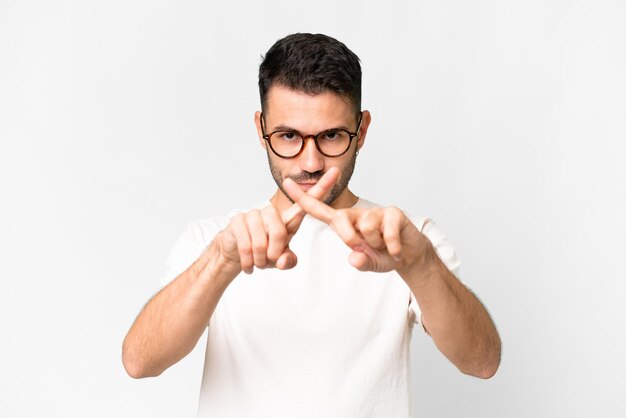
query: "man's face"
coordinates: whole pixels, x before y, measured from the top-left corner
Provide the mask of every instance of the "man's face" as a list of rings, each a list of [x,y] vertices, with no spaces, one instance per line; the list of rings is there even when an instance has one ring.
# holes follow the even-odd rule
[[[352,132],[356,131],[358,122],[353,106],[340,96],[334,93],[328,92],[312,95],[297,91],[279,85],[271,87],[268,92],[264,117],[266,135],[278,129],[294,130],[306,135],[315,135],[322,131],[334,128],[342,128]],[[362,144],[369,121],[369,113],[365,114],[360,135],[352,140],[348,151],[340,157],[327,157],[320,153],[311,137],[307,138],[303,150],[297,157],[290,159],[278,157],[270,148],[262,137],[260,126],[260,115],[257,111],[256,121],[262,146],[266,149],[272,176],[283,193],[288,197],[282,188],[282,183],[285,178],[291,178],[306,191],[332,166],[340,169],[340,178],[324,200],[326,204],[331,204],[345,192],[355,166],[356,152]]]

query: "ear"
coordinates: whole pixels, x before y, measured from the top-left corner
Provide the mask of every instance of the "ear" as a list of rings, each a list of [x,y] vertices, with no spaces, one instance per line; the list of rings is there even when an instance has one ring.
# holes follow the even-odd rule
[[[357,148],[359,151],[364,144],[368,129],[371,122],[371,113],[367,110],[362,110],[362,116],[359,133],[357,144]]]
[[[260,145],[265,149],[266,149],[266,142],[264,138],[263,137],[263,132],[261,126],[261,112],[257,111],[255,113],[254,120],[256,127],[258,136],[260,141]]]

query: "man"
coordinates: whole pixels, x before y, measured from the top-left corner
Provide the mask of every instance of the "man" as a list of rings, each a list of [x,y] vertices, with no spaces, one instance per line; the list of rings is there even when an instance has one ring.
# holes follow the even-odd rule
[[[442,232],[428,219],[410,215],[394,207],[382,207],[354,195],[347,187],[371,121],[370,112],[361,110],[361,71],[358,57],[343,44],[325,35],[295,34],[281,39],[268,51],[260,67],[259,80],[262,111],[254,115],[261,146],[266,150],[271,171],[278,188],[272,198],[251,210],[192,224],[174,247],[168,262],[167,284],[143,309],[124,340],[123,363],[132,377],[157,376],[190,352],[208,325],[208,338],[198,416],[233,417],[351,417],[368,416],[385,417],[410,416],[410,382],[409,345],[413,323],[421,324],[442,353],[464,373],[488,379],[496,372],[500,359],[500,339],[492,321],[479,300],[457,279],[458,259]]]

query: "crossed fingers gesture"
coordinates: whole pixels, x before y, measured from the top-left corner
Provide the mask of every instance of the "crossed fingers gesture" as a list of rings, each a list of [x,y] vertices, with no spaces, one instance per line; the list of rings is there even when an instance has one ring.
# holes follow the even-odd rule
[[[348,246],[353,250],[349,257],[350,264],[362,271],[384,272],[408,268],[413,263],[420,261],[428,244],[427,240],[401,210],[395,207],[357,208],[335,209],[327,205],[310,193],[304,193],[293,180],[287,178],[283,183],[284,188],[291,198],[303,211],[329,225]]]
[[[297,257],[289,247],[289,243],[299,228],[305,215],[308,214],[328,224],[353,251],[349,256],[348,262],[361,271],[385,272],[404,269],[419,261],[426,249],[427,240],[400,209],[392,207],[334,209],[321,201],[339,178],[338,168],[330,168],[308,192],[304,192],[294,181],[288,178],[283,183],[283,188],[295,203],[280,213],[272,204],[261,210],[254,210],[235,216],[226,229],[219,234],[219,252],[222,259],[235,275],[242,271],[249,274],[256,268],[277,268],[283,270],[294,268],[297,263]]]

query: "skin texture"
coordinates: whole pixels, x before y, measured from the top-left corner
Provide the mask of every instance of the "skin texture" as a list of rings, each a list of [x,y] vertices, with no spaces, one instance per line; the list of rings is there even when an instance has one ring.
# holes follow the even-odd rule
[[[369,111],[364,111],[359,133],[347,153],[337,158],[326,157],[319,153],[313,140],[308,139],[301,154],[294,159],[282,159],[273,154],[262,137],[260,112],[255,113],[255,122],[261,146],[267,151],[272,175],[279,186],[272,198],[270,206],[262,210],[253,210],[234,217],[226,228],[220,232],[196,262],[149,301],[132,325],[123,344],[123,363],[130,376],[137,377],[156,376],[191,352],[207,325],[224,289],[242,272],[250,273],[256,268],[291,269],[297,264],[297,256],[289,247],[289,242],[296,233],[306,213],[328,224],[346,244],[353,250],[346,261],[359,270],[381,272],[396,270],[405,281],[420,305],[423,325],[441,352],[464,373],[487,379],[495,374],[500,362],[500,339],[491,318],[479,300],[457,280],[438,257],[431,243],[399,209],[393,207],[365,209],[352,207],[358,199],[347,187],[355,164],[356,153],[364,144],[371,118]],[[288,127],[306,134],[314,134],[330,128],[343,128],[354,132],[357,123],[352,105],[334,93],[311,95],[279,86],[273,86],[268,93],[265,115],[266,131],[270,132],[280,127]]]

